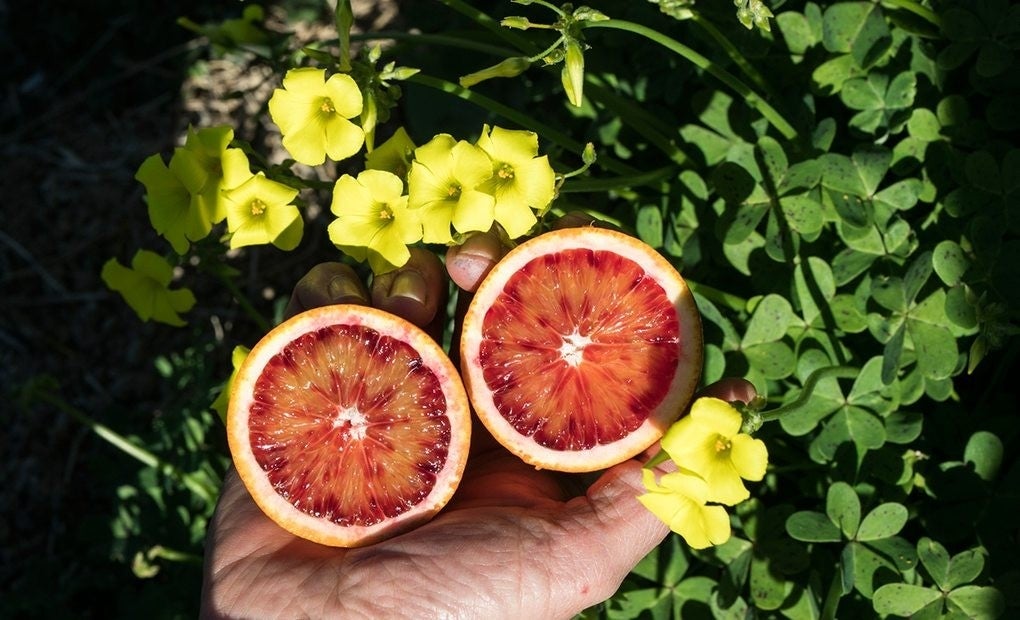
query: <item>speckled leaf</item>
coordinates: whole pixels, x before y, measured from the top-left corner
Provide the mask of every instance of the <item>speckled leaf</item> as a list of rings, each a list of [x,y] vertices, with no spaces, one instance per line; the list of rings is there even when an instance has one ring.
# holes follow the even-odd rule
[[[978,476],[987,481],[992,481],[997,475],[1003,461],[1004,449],[1002,440],[996,434],[986,431],[977,431],[969,438],[964,451],[964,462],[971,466]]]
[[[956,367],[958,351],[955,339],[948,329],[944,326],[908,318],[906,323],[907,329],[913,344],[918,366],[925,377],[933,379],[945,379],[951,376]]]
[[[786,526],[787,533],[793,538],[805,542],[838,542],[843,539],[840,530],[825,514],[812,511],[801,511],[793,514],[787,519]]]
[[[927,606],[937,604],[940,609],[942,605],[941,599],[942,593],[937,590],[920,586],[901,583],[891,583],[880,587],[873,594],[873,604],[876,612],[895,616],[912,617]]]
[[[768,342],[744,348],[743,352],[750,366],[762,373],[765,378],[771,380],[777,380],[785,378],[793,374],[796,364],[796,357],[790,346],[782,342]]]
[[[964,613],[966,617],[978,620],[992,620],[999,617],[1005,612],[1006,606],[1005,598],[1000,591],[993,587],[987,586],[962,586],[949,593],[947,605],[950,609],[957,608]]]
[[[874,541],[891,537],[899,533],[906,523],[909,515],[906,507],[901,504],[893,502],[887,502],[877,506],[867,514],[861,522],[856,538],[861,541]]]
[[[850,53],[859,67],[868,68],[885,54],[892,42],[891,34],[882,12],[881,6],[870,2],[842,2],[828,7],[823,14],[823,44],[828,51],[836,53]]]
[[[826,513],[830,520],[840,528],[846,539],[853,539],[857,533],[861,517],[861,505],[858,495],[849,484],[840,481],[834,483],[829,487],[826,497]]]
[[[776,341],[782,338],[795,319],[792,307],[787,299],[779,295],[769,294],[760,300],[749,322],[741,343],[742,348],[758,344]]]
[[[959,283],[969,267],[969,261],[958,243],[952,240],[943,240],[936,247],[933,254],[933,265],[935,272],[944,283],[950,286],[954,286]]]

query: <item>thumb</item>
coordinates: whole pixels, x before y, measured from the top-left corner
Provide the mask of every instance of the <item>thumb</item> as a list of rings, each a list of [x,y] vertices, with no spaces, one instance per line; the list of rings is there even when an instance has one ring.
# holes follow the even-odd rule
[[[586,495],[570,502],[574,518],[569,521],[564,537],[571,545],[561,557],[565,563],[563,569],[574,576],[574,599],[579,605],[577,612],[612,597],[624,579],[642,558],[662,542],[670,530],[662,522],[637,501],[636,497],[645,491],[642,481],[641,464],[633,459],[606,470],[590,487]]]

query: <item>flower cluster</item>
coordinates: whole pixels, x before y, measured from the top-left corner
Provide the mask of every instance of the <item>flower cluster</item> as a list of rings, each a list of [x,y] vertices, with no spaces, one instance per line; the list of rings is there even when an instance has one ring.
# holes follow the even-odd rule
[[[151,155],[139,167],[135,177],[145,186],[150,221],[157,232],[164,236],[178,254],[187,253],[191,243],[202,239],[209,235],[214,225],[226,220],[231,248],[250,245],[271,243],[282,249],[293,249],[300,241],[303,231],[303,221],[293,201],[299,191],[250,171],[249,159],[241,149],[227,147],[233,138],[233,131],[228,127],[213,127],[197,130],[190,129],[184,146],[176,148],[167,165],[159,154]]]
[[[489,230],[496,223],[512,238],[524,235],[537,223],[537,217],[553,200],[555,188],[555,174],[546,156],[538,156],[538,136],[532,132],[484,126],[480,137],[474,144],[445,134],[437,135],[424,145],[415,147],[401,130],[368,157],[369,168],[356,177],[345,175],[336,182],[331,208],[337,218],[329,227],[330,238],[341,250],[359,260],[367,259],[374,272],[381,273],[403,265],[409,257],[407,245],[418,242],[445,244],[454,244],[466,233]]]
[[[748,498],[749,494],[742,480],[760,481],[764,476],[769,458],[763,441],[741,432],[743,417],[730,403],[714,398],[699,398],[692,406],[689,414],[671,427],[661,441],[661,448],[677,466],[677,471],[663,474],[657,482],[651,469],[643,469],[644,484],[648,492],[637,499],[680,536],[693,548],[700,549],[726,542],[730,536],[730,525],[727,511],[722,505],[732,506]]]
[[[327,77],[326,69],[299,68],[288,71],[268,102],[269,116],[281,131],[283,145],[293,161],[309,166],[350,158],[366,147],[365,170],[355,176],[346,173],[334,182],[331,209],[337,219],[328,225],[329,239],[344,253],[368,264],[378,274],[403,266],[410,257],[408,246],[417,242],[451,244],[461,241],[466,233],[488,230],[497,224],[512,239],[528,233],[555,197],[555,175],[547,157],[538,155],[538,136],[532,132],[485,126],[474,144],[442,133],[418,147],[401,127],[386,142],[372,150],[364,113],[376,99],[373,88],[364,91],[349,73],[336,73]],[[232,248],[269,244],[283,250],[295,249],[304,235],[304,219],[296,203],[300,187],[309,185],[291,172],[278,173],[279,167],[253,172],[246,151],[233,145],[233,130],[226,126],[189,130],[184,144],[175,149],[168,163],[158,153],[144,160],[135,176],[145,187],[150,222],[180,256],[188,252],[192,244],[208,237],[217,224],[226,222],[224,240]],[[151,281],[148,274],[122,266],[117,289],[142,318],[180,324],[177,314],[139,306],[140,295],[127,289],[132,281],[140,291],[149,289],[138,283]],[[399,79],[413,70],[388,66],[377,78]]]

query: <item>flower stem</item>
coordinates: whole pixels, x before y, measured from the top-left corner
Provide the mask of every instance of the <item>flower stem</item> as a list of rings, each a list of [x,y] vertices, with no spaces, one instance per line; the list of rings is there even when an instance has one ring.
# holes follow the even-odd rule
[[[682,57],[715,77],[739,94],[748,104],[760,113],[788,140],[795,141],[799,136],[798,132],[786,119],[756,92],[734,75],[691,48],[653,29],[625,20],[610,19],[603,21],[589,21],[581,23],[583,28],[607,28],[625,31],[645,37]]]
[[[45,390],[35,390],[32,396],[53,406],[80,422],[101,438],[128,455],[145,465],[159,470],[180,482],[193,493],[210,505],[216,502],[217,492],[185,472],[142,447],[136,445],[120,434],[93,419],[79,409],[66,402],[63,398]]]
[[[552,142],[565,149],[579,155],[584,151],[585,145],[553,127],[517,110],[478,93],[442,79],[416,73],[406,81],[429,87],[448,93],[475,104],[507,119],[523,127],[533,130]],[[638,174],[638,170],[619,161],[605,157],[599,157],[598,164],[607,170],[622,175]]]
[[[774,91],[764,78],[739,50],[711,21],[706,19],[696,11],[692,14],[692,21],[701,28],[724,50],[729,57],[746,76],[753,81],[756,86],[770,96],[774,96]]]
[[[686,279],[687,284],[691,291],[718,305],[721,305],[737,312],[741,312],[745,310],[747,306],[747,300],[735,295],[710,286],[702,283]]]
[[[243,294],[231,278],[218,270],[212,270],[212,272],[229,291],[245,313],[256,325],[263,332],[268,332],[272,327],[269,321],[251,304],[246,295]]]
[[[857,367],[849,366],[829,366],[816,369],[807,378],[799,395],[791,401],[772,410],[760,412],[761,418],[763,422],[775,420],[786,414],[805,406],[809,401],[817,385],[821,380],[831,378],[856,378],[860,371]]]

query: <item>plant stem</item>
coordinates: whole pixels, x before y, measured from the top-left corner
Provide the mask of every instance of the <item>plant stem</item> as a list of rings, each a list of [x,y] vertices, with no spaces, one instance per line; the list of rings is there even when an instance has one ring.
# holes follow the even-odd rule
[[[692,21],[701,28],[719,45],[746,76],[754,82],[756,86],[770,96],[774,96],[773,90],[764,78],[729,39],[709,20],[705,19],[699,12],[693,11]]]
[[[686,279],[687,284],[692,292],[705,298],[718,305],[721,305],[737,312],[741,312],[747,309],[747,300],[740,297],[702,283]]]
[[[351,35],[352,41],[391,40],[398,41],[408,41],[425,44],[438,45],[475,51],[501,57],[510,57],[515,55],[514,51],[508,48],[458,37],[453,36],[406,32],[400,31],[376,31]]]
[[[560,190],[561,193],[603,192],[637,186],[648,186],[655,185],[676,175],[678,171],[677,166],[668,165],[647,172],[615,177],[597,178],[589,178],[576,180],[572,179],[566,180]]]
[[[123,452],[147,466],[157,469],[179,481],[193,493],[211,505],[215,503],[217,494],[215,490],[208,487],[174,465],[163,460],[151,452],[131,442],[126,438],[108,427],[96,421],[79,409],[73,406],[58,396],[47,391],[37,390],[33,396],[53,406],[72,417],[87,427],[100,437]]]
[[[795,399],[774,409],[760,413],[763,422],[775,420],[807,404],[811,397],[815,388],[821,380],[829,378],[856,378],[860,372],[858,368],[850,366],[829,366],[814,370],[805,381],[801,392]]]
[[[243,294],[232,279],[224,274],[214,270],[213,273],[230,292],[245,313],[257,326],[262,332],[268,332],[272,327],[269,321],[251,304],[246,295]]]
[[[908,11],[921,17],[935,26],[941,28],[941,20],[938,14],[931,9],[922,5],[914,0],[882,0],[882,3],[888,5]]]
[[[604,21],[587,21],[582,24],[582,28],[607,28],[625,31],[642,36],[668,49],[717,78],[736,92],[752,107],[762,114],[787,140],[794,141],[798,139],[799,135],[796,129],[776,110],[757,93],[738,78],[691,48],[653,29],[628,21],[611,19]]]

